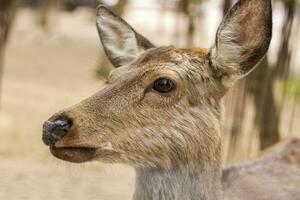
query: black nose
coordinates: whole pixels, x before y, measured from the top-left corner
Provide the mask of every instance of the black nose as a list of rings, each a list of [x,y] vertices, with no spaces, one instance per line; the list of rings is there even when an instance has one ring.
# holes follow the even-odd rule
[[[42,136],[43,141],[46,145],[53,146],[54,146],[55,143],[66,135],[72,126],[72,120],[67,117],[61,117],[53,121],[46,121],[43,125],[43,138]]]

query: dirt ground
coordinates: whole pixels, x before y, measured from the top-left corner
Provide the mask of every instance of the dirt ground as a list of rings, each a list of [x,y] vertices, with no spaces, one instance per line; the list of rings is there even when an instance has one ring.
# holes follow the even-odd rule
[[[5,60],[5,68],[1,104],[0,127],[0,199],[15,200],[23,200],[56,199],[60,200],[79,199],[124,200],[131,199],[134,186],[134,173],[132,169],[124,166],[109,166],[98,163],[75,165],[60,161],[51,156],[47,147],[42,143],[41,136],[42,123],[55,112],[65,107],[73,104],[96,92],[101,86],[102,82],[96,78],[95,72],[100,50],[100,44],[95,26],[92,20],[92,15],[80,10],[74,14],[60,13],[58,18],[52,20],[50,30],[46,31],[36,28],[34,17],[29,10],[22,10],[19,14],[8,45]]]
[[[60,163],[61,164],[46,163],[48,164],[35,163],[22,160],[15,161],[9,160],[11,161],[0,161],[0,169],[1,173],[0,178],[0,199],[7,200],[72,200],[100,200],[130,200],[132,197],[134,185],[134,174],[132,170],[123,166],[113,167],[112,166],[108,167],[96,165],[82,166],[71,166]]]

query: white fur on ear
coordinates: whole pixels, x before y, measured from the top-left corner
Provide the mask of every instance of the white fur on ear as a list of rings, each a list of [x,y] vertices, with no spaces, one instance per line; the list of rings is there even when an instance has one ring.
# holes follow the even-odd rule
[[[99,6],[97,12],[97,26],[101,41],[108,57],[111,61],[114,66],[118,67],[127,64],[131,61],[135,59],[140,53],[149,48],[154,47],[149,41],[142,36],[135,32],[135,30],[121,18],[119,17],[103,6]]]
[[[223,84],[229,87],[237,80],[245,76],[253,70],[255,66],[267,52],[272,36],[272,17],[271,0],[239,0],[225,17],[220,26],[217,33],[215,46],[210,49],[210,60],[214,68],[223,75]]]
[[[105,40],[105,48],[111,52],[112,56],[115,57],[125,58],[128,57],[135,57],[137,52],[138,52],[137,40],[133,31],[129,29],[121,23],[120,22],[115,20],[111,17],[105,15],[101,15],[97,17],[97,24],[105,36],[103,36]]]

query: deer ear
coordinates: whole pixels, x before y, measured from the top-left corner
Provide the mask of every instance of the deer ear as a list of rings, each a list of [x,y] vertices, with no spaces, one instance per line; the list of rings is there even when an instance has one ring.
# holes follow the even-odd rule
[[[121,18],[103,6],[99,6],[97,9],[97,26],[100,38],[106,54],[111,62],[115,67],[119,67],[125,65],[129,63],[137,57],[139,53],[143,52],[147,49],[155,47],[154,45],[141,35],[137,33],[134,29]]]
[[[245,76],[254,69],[255,65],[260,61],[267,51],[272,37],[272,15],[271,0],[239,0],[224,18],[217,32],[215,46],[210,51],[210,61],[215,71],[224,78],[224,84],[232,84],[237,80]]]

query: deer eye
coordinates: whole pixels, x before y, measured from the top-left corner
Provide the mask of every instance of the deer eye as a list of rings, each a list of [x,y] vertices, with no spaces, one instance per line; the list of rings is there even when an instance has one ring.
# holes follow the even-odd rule
[[[153,90],[154,90],[161,93],[167,93],[172,91],[175,87],[175,85],[173,81],[169,79],[165,78],[160,78],[156,80],[153,85]]]

